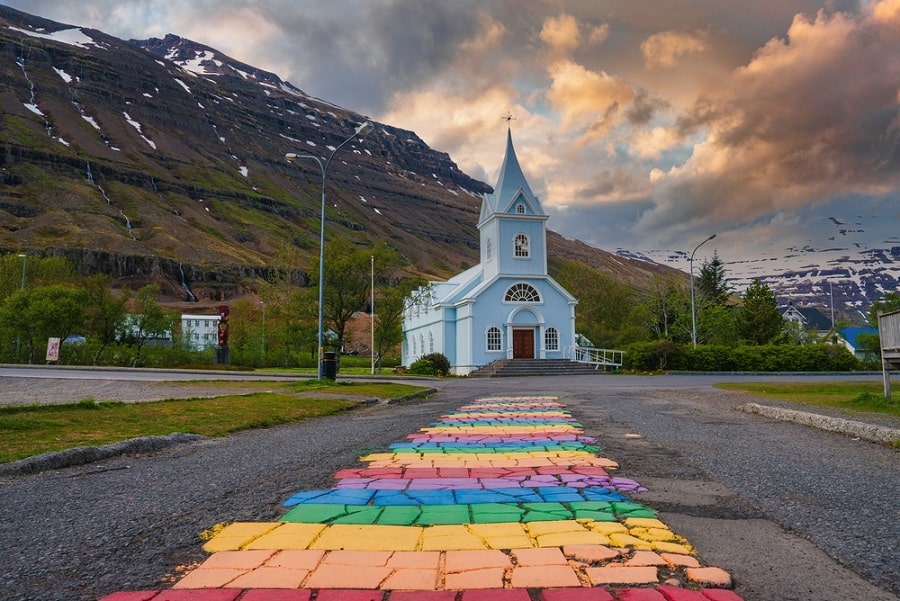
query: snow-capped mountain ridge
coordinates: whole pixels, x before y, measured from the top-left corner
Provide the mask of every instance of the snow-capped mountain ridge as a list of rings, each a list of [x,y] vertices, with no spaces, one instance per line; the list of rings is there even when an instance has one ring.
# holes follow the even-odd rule
[[[817,248],[810,244],[800,248],[786,248],[781,256],[764,256],[752,259],[729,259],[726,253],[719,250],[719,255],[725,265],[727,281],[735,292],[741,294],[754,279],[758,279],[774,291],[780,303],[792,302],[799,306],[831,307],[833,302],[835,309],[848,318],[859,319],[861,313],[867,312],[872,303],[882,299],[885,293],[900,291],[900,241],[894,245],[876,248],[840,247]],[[633,258],[665,264],[686,272],[690,270],[690,252],[657,249],[638,252],[620,249],[616,253]],[[697,253],[694,258],[694,276],[717,249],[712,244]]]

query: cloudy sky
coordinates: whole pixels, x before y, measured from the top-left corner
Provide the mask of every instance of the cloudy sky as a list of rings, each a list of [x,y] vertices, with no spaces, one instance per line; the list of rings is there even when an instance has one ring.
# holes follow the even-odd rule
[[[65,23],[96,28],[123,39],[179,35],[211,46],[239,60],[275,72],[307,92],[383,122],[414,130],[435,149],[448,152],[464,171],[493,185],[502,156],[508,112],[520,163],[551,218],[549,228],[602,248],[690,250],[712,232],[718,235],[697,257],[716,251],[727,262],[784,255],[791,248],[900,246],[900,0],[429,0],[0,0],[9,6]]]

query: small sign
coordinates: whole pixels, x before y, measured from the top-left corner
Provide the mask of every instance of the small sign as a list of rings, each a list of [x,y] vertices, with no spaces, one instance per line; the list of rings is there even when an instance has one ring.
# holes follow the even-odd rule
[[[61,339],[57,337],[48,338],[48,340],[46,355],[46,362],[57,362],[59,358]]]

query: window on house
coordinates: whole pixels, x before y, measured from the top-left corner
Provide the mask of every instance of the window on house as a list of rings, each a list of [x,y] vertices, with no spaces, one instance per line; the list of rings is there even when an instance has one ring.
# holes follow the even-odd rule
[[[517,204],[516,209],[516,213],[519,214],[525,214],[525,206],[522,204]]]
[[[529,284],[520,282],[513,285],[507,291],[504,300],[506,302],[541,302],[540,296],[537,290]]]
[[[419,340],[421,352],[424,356],[425,352],[425,344],[424,335],[420,333],[420,340]]]
[[[545,330],[545,350],[550,351],[559,351],[559,336],[557,328],[550,327]]]
[[[489,237],[486,241],[485,256],[486,254],[486,261],[490,261],[492,257],[492,243],[490,238]]]
[[[514,239],[514,256],[517,258],[530,258],[530,242],[528,236],[523,233],[518,233]]]
[[[429,353],[434,353],[434,339],[433,334],[430,330],[429,333]]]
[[[501,332],[498,327],[492,326],[487,330],[486,337],[486,350],[489,351],[497,352],[502,350],[502,341]]]

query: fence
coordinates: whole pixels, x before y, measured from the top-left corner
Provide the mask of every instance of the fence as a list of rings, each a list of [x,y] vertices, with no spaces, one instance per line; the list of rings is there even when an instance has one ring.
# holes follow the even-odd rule
[[[887,399],[891,399],[891,390],[890,371],[900,369],[900,310],[878,314],[879,334],[883,368],[884,392]]]
[[[617,369],[622,367],[624,351],[618,350],[574,346],[573,361],[594,365],[595,369],[611,367]]]

